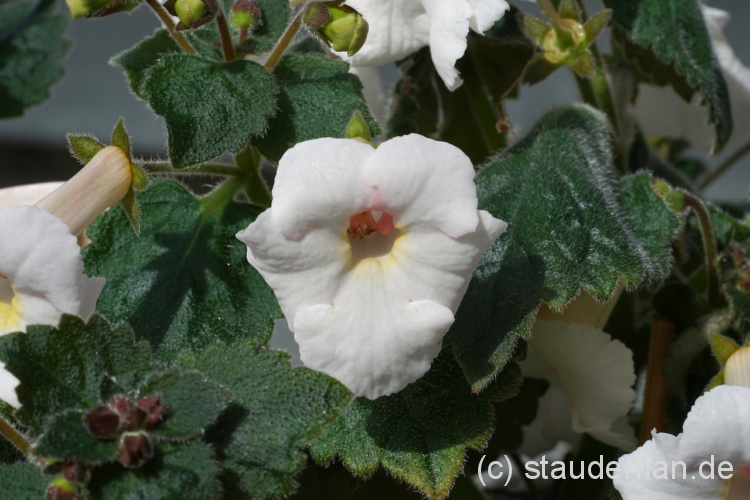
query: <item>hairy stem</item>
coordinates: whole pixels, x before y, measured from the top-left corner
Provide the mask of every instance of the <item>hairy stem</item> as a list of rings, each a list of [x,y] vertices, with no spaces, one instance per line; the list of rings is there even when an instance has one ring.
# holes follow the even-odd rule
[[[196,55],[196,51],[190,44],[188,40],[180,33],[176,31],[174,23],[171,17],[164,7],[156,0],[146,0],[147,3],[164,24],[169,32],[185,53],[192,55]]]
[[[713,307],[718,307],[721,305],[720,282],[719,274],[716,265],[717,250],[715,233],[710,215],[703,202],[699,198],[688,192],[680,189],[679,191],[684,197],[686,205],[690,207],[697,216],[702,236],[707,269],[708,299],[709,304]]]
[[[228,62],[232,61],[236,58],[232,38],[231,33],[224,14],[223,9],[219,8],[216,18],[221,37],[223,51],[225,60]]]
[[[236,166],[225,164],[204,164],[192,167],[178,169],[173,167],[170,162],[147,162],[143,165],[149,173],[157,175],[216,175],[230,177],[245,178],[247,174],[245,170]]]
[[[302,17],[305,11],[304,5],[288,26],[282,36],[277,43],[265,64],[265,67],[270,70],[276,66],[286,50],[289,46],[302,25]]]
[[[31,446],[28,440],[7,421],[4,418],[0,417],[0,433],[4,436],[17,448],[26,455],[29,455]]]
[[[702,179],[698,186],[699,189],[704,190],[723,175],[741,159],[750,152],[750,141],[749,141],[738,149],[734,153],[715,168]]]
[[[651,438],[651,432],[654,428],[658,432],[666,431],[666,408],[668,397],[666,383],[662,374],[661,369],[667,357],[677,327],[675,323],[655,319],[652,324],[646,375],[646,385],[644,397],[644,404],[640,430],[639,444],[643,444]]]

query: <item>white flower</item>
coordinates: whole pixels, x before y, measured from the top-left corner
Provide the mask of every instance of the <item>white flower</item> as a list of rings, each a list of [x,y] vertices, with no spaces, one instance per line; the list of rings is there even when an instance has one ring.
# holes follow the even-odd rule
[[[300,356],[305,365],[333,376],[358,395],[372,399],[398,391],[424,374],[441,348],[441,340],[451,324],[474,268],[485,251],[507,226],[484,211],[478,211],[473,167],[469,159],[455,146],[411,134],[384,142],[377,149],[355,140],[325,138],[301,143],[286,152],[280,161],[273,191],[273,205],[237,237],[248,245],[248,259],[273,288],[300,348]]]
[[[347,0],[347,4],[359,12],[370,25],[366,42],[357,54],[348,59],[353,66],[377,66],[398,60],[429,44],[433,61],[438,73],[451,91],[457,89],[462,82],[455,67],[456,61],[462,57],[467,47],[467,37],[470,29],[478,33],[483,33],[502,17],[509,7],[505,0]]]
[[[633,430],[627,423],[627,415],[636,396],[633,386],[635,378],[632,353],[626,346],[595,327],[584,324],[570,324],[559,321],[537,320],[533,330],[527,358],[521,365],[524,376],[547,379],[552,385],[540,402],[540,409],[536,421],[523,431],[525,435],[532,435],[532,441],[524,444],[523,452],[532,455],[553,447],[559,439],[566,439],[575,444],[574,438],[566,430],[568,425],[577,433],[587,433],[603,442],[627,451],[635,448],[636,442]],[[561,411],[568,411],[570,416],[559,417]],[[567,400],[568,408],[563,406]]]
[[[625,500],[744,499],[750,498],[750,482],[747,475],[750,468],[750,426],[747,419],[750,414],[750,388],[726,385],[717,387],[697,399],[683,426],[683,432],[678,436],[653,432],[653,438],[635,451],[619,458],[619,474],[614,480],[614,485]]]
[[[704,106],[699,106],[700,97],[696,95],[692,104],[687,103],[670,88],[640,85],[638,99],[634,111],[646,137],[658,136],[687,139],[694,147],[706,150],[711,149],[714,135],[713,125],[708,122],[708,109]],[[702,5],[702,10],[722,73],[728,86],[734,124],[734,133],[725,147],[730,151],[744,144],[750,136],[750,71],[737,57],[724,35],[723,30],[730,18],[729,14],[722,10]]]
[[[105,279],[85,276],[78,239],[87,225],[107,207],[119,201],[128,192],[132,178],[129,161],[121,148],[109,147],[102,150],[74,177],[37,202],[37,206],[11,206],[0,209],[0,335],[16,332],[25,332],[28,325],[36,324],[57,326],[62,314],[71,314],[86,319],[93,313],[97,299],[104,285]],[[3,189],[1,194],[13,203],[22,204],[32,202],[50,189],[49,185]],[[15,391],[18,381],[0,364],[0,398],[12,405],[20,406]],[[0,198],[0,204],[5,206],[8,202]]]

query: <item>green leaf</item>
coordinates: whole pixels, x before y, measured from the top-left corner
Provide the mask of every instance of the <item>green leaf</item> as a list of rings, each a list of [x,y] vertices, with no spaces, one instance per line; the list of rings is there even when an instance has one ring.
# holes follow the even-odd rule
[[[176,181],[154,181],[146,192],[138,194],[143,217],[140,237],[136,237],[129,228],[129,221],[122,211],[107,211],[86,230],[93,243],[82,250],[86,271],[91,276],[106,277],[107,283],[97,303],[97,310],[114,321],[128,321],[134,328],[137,338],[148,340],[157,359],[164,361],[172,360],[183,349],[198,352],[218,339],[230,343],[250,338],[262,345],[269,340],[273,327],[273,319],[282,316],[275,296],[263,279],[246,260],[246,247],[235,238],[235,234],[249,225],[262,211],[256,206],[231,202],[225,208],[207,213],[201,202]]]
[[[27,333],[14,333],[0,337],[0,358],[11,373],[21,381],[17,391],[22,407],[14,414],[19,422],[30,427],[33,435],[40,433],[47,417],[66,409],[90,410],[99,403],[99,392],[102,374],[108,374],[125,387],[134,387],[150,364],[150,352],[147,343],[134,343],[132,330],[126,325],[121,324],[113,327],[103,318],[97,315],[92,316],[87,324],[78,317],[63,315],[59,328],[34,325],[29,327]]]
[[[258,53],[271,50],[285,30],[290,20],[290,11],[288,0],[255,0],[260,9],[261,15],[261,25],[253,31],[251,36],[239,49],[245,52],[254,52]]]
[[[228,496],[234,498],[282,497],[297,488],[293,476],[304,464],[305,458],[296,448],[303,446],[320,432],[323,427],[336,419],[351,399],[351,394],[339,383],[326,375],[304,368],[291,369],[289,355],[276,351],[258,351],[253,343],[247,342],[230,347],[220,344],[209,347],[196,359],[181,357],[182,364],[190,368],[197,368],[212,381],[222,385],[234,393],[234,401],[215,426],[207,432],[207,439],[217,450],[227,473],[224,478]]]
[[[746,242],[750,239],[750,224],[744,223],[736,219],[719,208],[709,203],[705,203],[710,215],[717,241],[722,248],[726,248],[733,242],[741,243]]]
[[[60,414],[53,416],[45,426],[44,433],[34,447],[34,454],[42,457],[74,461],[97,462],[103,462],[112,458],[118,450],[118,442],[114,440],[103,441],[91,434],[85,424],[84,420],[86,412],[78,410],[68,410]]]
[[[322,137],[345,137],[346,128],[355,112],[359,111],[369,126],[372,136],[378,135],[380,131],[370,114],[361,92],[362,86],[358,78],[348,73],[348,65],[340,61],[328,61],[322,56],[312,55],[300,56],[288,55],[283,57],[273,72],[281,91],[279,95],[277,115],[268,122],[268,133],[253,140],[253,144],[271,161],[277,162],[286,150],[300,142]]]
[[[600,301],[610,299],[621,283],[627,288],[658,284],[670,271],[669,243],[679,230],[679,220],[650,188],[650,178],[645,174],[639,174],[620,183],[616,180],[606,117],[587,106],[575,106],[551,112],[544,117],[524,140],[483,167],[476,179],[480,208],[507,222],[509,228],[488,251],[478,266],[448,338],[474,390],[482,389],[504,365],[512,353],[517,337],[529,334],[540,299],[559,311],[583,288]]]
[[[150,67],[154,66],[165,56],[169,54],[179,54],[182,50],[166,29],[161,29],[156,31],[154,35],[145,39],[132,48],[112,58],[110,63],[121,66],[129,80],[131,89],[140,99],[147,100],[148,96],[143,87],[146,76],[146,72]]]
[[[661,84],[672,84],[689,103],[693,92],[699,92],[710,113],[710,122],[716,125],[716,139],[713,153],[719,152],[729,139],[733,126],[727,86],[712,48],[710,38],[698,0],[605,0],[605,5],[613,9],[613,19],[629,32],[627,36],[619,36],[624,44],[631,42],[637,46],[629,51],[631,58],[638,60],[642,70],[650,74],[655,82]]]
[[[253,136],[266,132],[269,118],[277,111],[275,98],[277,90],[272,78],[263,66],[250,61],[236,60],[228,63],[214,62],[200,57],[187,55],[166,55],[154,66],[148,69],[143,88],[152,110],[165,118],[169,135],[169,150],[172,163],[175,167],[185,167],[213,158],[228,150],[234,152],[243,148]]]
[[[162,399],[162,403],[168,405],[161,424],[154,428],[152,434],[161,438],[172,439],[186,439],[202,435],[205,428],[210,424],[215,421],[218,415],[230,401],[232,393],[204,379],[203,375],[197,372],[190,372],[184,373],[177,369],[172,369],[166,372],[154,375],[148,378],[138,392],[140,398],[160,395]]]
[[[221,485],[217,478],[220,472],[220,466],[213,456],[213,452],[209,446],[199,441],[194,441],[184,445],[180,445],[163,442],[155,444],[155,456],[138,470],[128,470],[117,464],[105,465],[94,470],[89,487],[92,499],[99,500],[119,499],[140,500],[202,500],[219,498],[222,492]]]
[[[12,499],[41,499],[45,498],[47,488],[50,481],[41,474],[39,468],[27,463],[19,463],[10,465],[0,465],[0,485],[2,485],[2,492],[3,498]]]
[[[494,419],[489,390],[479,395],[473,393],[448,349],[444,349],[435,361],[427,374],[398,393],[373,400],[358,397],[336,422],[327,428],[324,435],[311,444],[311,450],[317,463],[329,464],[337,454],[346,467],[356,475],[368,477],[375,471],[379,463],[391,474],[416,487],[429,498],[444,498],[450,490],[456,477],[461,470],[467,448],[480,450],[489,439]],[[513,386],[512,391],[497,390],[497,394],[504,397],[518,390],[520,372],[516,366],[498,378],[498,387]]]
[[[64,15],[56,13],[56,1],[44,0],[38,3],[30,1],[20,2],[12,2],[0,4],[0,118],[23,115],[25,108],[39,104],[49,97],[49,88],[62,77],[64,70],[61,60],[71,46],[70,42],[62,37],[70,20]]]
[[[75,157],[84,165],[90,162],[93,157],[101,150],[105,148],[106,146],[93,137],[84,135],[67,134],[67,139],[69,144],[70,150]]]

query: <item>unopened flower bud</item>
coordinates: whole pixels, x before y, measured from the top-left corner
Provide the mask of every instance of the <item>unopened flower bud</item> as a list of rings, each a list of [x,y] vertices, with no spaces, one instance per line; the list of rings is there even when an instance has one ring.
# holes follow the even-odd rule
[[[123,427],[126,431],[134,431],[142,428],[147,417],[147,412],[137,406],[131,399],[124,395],[117,395],[112,397],[109,404],[111,408],[119,414]]]
[[[62,472],[62,476],[69,481],[75,484],[81,485],[85,483],[88,479],[88,475],[89,471],[83,464],[79,463],[68,463],[63,466]]]
[[[49,486],[46,493],[46,500],[75,500],[77,497],[77,488],[75,484],[61,476],[53,481]]]
[[[129,158],[123,150],[114,146],[109,146],[98,152],[85,167],[68,181],[37,203],[38,207],[56,216],[68,225],[73,235],[80,236],[92,221],[110,206],[118,204],[129,191],[132,181],[132,173]]]
[[[183,29],[192,28],[196,28],[206,23],[212,19],[215,10],[209,7],[210,4],[203,0],[176,0],[174,4],[174,9],[175,13],[180,20]]]
[[[554,64],[566,64],[570,63],[579,57],[585,50],[587,45],[586,34],[583,26],[574,19],[561,19],[562,30],[554,29],[548,31],[542,40],[542,46],[544,50],[543,57],[548,61]]]
[[[750,347],[744,347],[734,352],[728,359],[725,367],[724,376],[725,384],[728,385],[750,387]]]
[[[261,19],[261,13],[260,8],[255,0],[237,0],[230,11],[229,20],[231,25],[239,29],[252,29],[260,23]]]
[[[354,115],[347,126],[345,133],[345,138],[360,140],[369,144],[371,140],[371,136],[369,127],[359,111],[355,111]]]
[[[92,435],[102,439],[111,439],[115,438],[119,430],[121,421],[120,416],[117,412],[108,406],[98,406],[85,415],[85,424]]]
[[[120,461],[122,465],[128,468],[139,468],[153,457],[153,449],[150,437],[145,432],[138,432],[134,433],[125,433],[121,438],[119,450]]]
[[[70,11],[72,18],[75,19],[91,14],[107,6],[112,0],[66,0],[66,3]]]
[[[155,396],[142,399],[138,402],[137,407],[141,410],[145,412],[146,416],[143,426],[146,428],[150,428],[160,421],[167,407],[167,404],[161,404],[161,396]]]
[[[369,25],[359,13],[350,7],[336,2],[326,2],[318,5],[324,6],[329,13],[329,17],[324,21],[322,25],[316,28],[317,33],[332,45],[335,51],[344,52],[351,56],[357,53],[365,43],[369,29]]]

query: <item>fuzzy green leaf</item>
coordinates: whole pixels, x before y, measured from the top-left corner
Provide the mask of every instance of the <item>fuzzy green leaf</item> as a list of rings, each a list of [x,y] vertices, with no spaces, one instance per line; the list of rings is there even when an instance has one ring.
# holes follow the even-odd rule
[[[0,337],[0,358],[5,364],[7,369],[22,382],[16,391],[23,406],[14,414],[19,422],[30,427],[33,435],[40,433],[47,417],[66,409],[88,410],[99,404],[99,392],[102,375],[106,373],[125,387],[134,387],[149,366],[150,352],[147,343],[134,343],[133,332],[127,325],[121,324],[113,327],[102,317],[94,315],[87,324],[77,317],[64,315],[58,328],[47,326],[30,326],[27,333],[14,333]]]
[[[155,445],[155,456],[139,470],[128,470],[117,464],[105,465],[94,470],[89,487],[92,499],[99,500],[119,499],[142,500],[202,500],[219,498],[222,492],[221,485],[217,478],[220,472],[219,463],[214,459],[212,448],[198,440],[184,445],[161,442]]]
[[[416,487],[429,498],[445,498],[463,465],[467,448],[480,450],[489,438],[494,421],[491,400],[492,389],[480,394],[473,394],[459,367],[452,358],[450,350],[444,349],[435,361],[427,374],[398,393],[373,400],[358,397],[336,422],[327,428],[324,435],[312,443],[311,450],[317,463],[328,464],[338,454],[345,466],[356,475],[369,477],[380,464],[391,474]],[[501,375],[496,382],[498,386],[497,395],[504,398],[517,392],[520,380],[520,370],[516,366]],[[511,385],[512,391],[502,390]]]
[[[0,8],[0,118],[23,115],[25,108],[39,104],[49,97],[49,88],[63,76],[65,70],[60,62],[72,44],[62,37],[70,20],[64,15],[57,13],[56,2],[49,0],[44,0],[38,3],[33,1],[1,3]]]
[[[215,157],[226,151],[236,152],[244,147],[254,135],[262,134],[267,130],[269,118],[275,113],[277,88],[267,70],[257,63],[244,60],[236,60],[228,63],[216,62],[201,57],[171,53],[161,58],[157,64],[148,69],[142,88],[152,109],[165,118],[169,135],[169,150],[172,163],[175,167],[186,167]]]
[[[41,473],[39,468],[28,463],[19,463],[10,465],[0,465],[0,485],[2,485],[2,497],[8,499],[29,499],[40,500],[45,498],[46,491],[50,480]]]
[[[478,266],[448,338],[474,389],[479,390],[489,382],[510,357],[517,337],[528,335],[541,298],[555,309],[562,309],[583,288],[599,300],[609,299],[621,282],[628,288],[658,283],[668,275],[670,268],[670,241],[679,230],[679,221],[651,189],[648,174],[638,174],[619,184],[615,175],[607,121],[602,114],[586,106],[576,106],[551,112],[544,117],[524,140],[486,165],[476,179],[480,208],[509,223],[508,229],[488,251]]]
[[[93,137],[82,135],[68,134],[67,137],[71,153],[83,164],[87,164],[98,152],[106,147],[105,145]]]
[[[328,61],[323,57],[315,55],[298,56],[286,55],[274,69],[274,75],[281,89],[276,116],[269,121],[267,135],[253,140],[253,144],[271,161],[278,161],[286,150],[300,142],[322,137],[345,137],[347,126],[356,111],[360,112],[370,129],[372,136],[378,135],[380,131],[370,114],[361,92],[362,86],[357,77],[348,73],[348,64],[338,61]]]
[[[114,440],[101,440],[91,434],[86,426],[84,421],[86,412],[78,410],[68,410],[54,416],[45,424],[44,433],[34,447],[34,454],[45,458],[64,459],[73,461],[102,462],[107,461],[115,455],[118,449],[118,442]]]
[[[129,80],[131,89],[140,99],[147,100],[147,95],[143,87],[146,76],[146,71],[151,67],[156,65],[163,56],[170,54],[177,54],[181,52],[179,45],[173,39],[167,30],[162,29],[155,32],[153,36],[147,38],[128,50],[112,58],[110,63],[121,66]]]
[[[631,57],[637,59],[643,70],[651,74],[655,82],[661,84],[671,84],[689,102],[693,92],[697,91],[709,108],[710,120],[716,127],[715,153],[721,150],[731,136],[733,125],[727,86],[712,48],[710,38],[698,0],[605,0],[605,5],[613,9],[613,18],[629,33],[619,38],[625,38],[624,43],[634,43],[637,47],[629,51]]]
[[[273,328],[273,319],[281,316],[277,300],[261,276],[246,261],[246,248],[234,235],[249,225],[261,211],[259,207],[232,202],[222,209],[208,214],[200,201],[176,181],[154,181],[146,192],[138,194],[143,217],[140,237],[136,237],[129,228],[128,218],[119,210],[106,212],[89,227],[87,233],[93,242],[82,251],[88,275],[106,277],[107,283],[97,303],[97,309],[112,320],[130,322],[138,338],[149,340],[157,360],[170,361],[183,349],[197,352],[219,339],[231,344],[241,339],[253,339],[260,344],[267,343]]]
[[[154,436],[169,439],[186,439],[202,435],[205,428],[214,421],[223,408],[228,404],[232,396],[230,392],[208,381],[198,372],[190,372],[184,373],[175,368],[169,371],[151,376],[139,389],[139,397],[161,396],[163,404],[167,405],[163,420],[153,431]]]
[[[197,359],[186,356],[180,358],[183,365],[201,370],[211,381],[222,385],[235,394],[234,402],[222,416],[216,426],[208,430],[206,438],[223,458],[222,463],[229,473],[225,475],[225,487],[231,498],[250,498],[281,497],[293,491],[297,485],[292,476],[304,465],[305,458],[296,448],[304,446],[311,439],[320,433],[322,427],[335,420],[350,401],[352,396],[341,384],[327,376],[305,368],[291,368],[289,355],[277,351],[258,351],[254,343],[243,343],[230,347],[220,344],[207,348]]]

